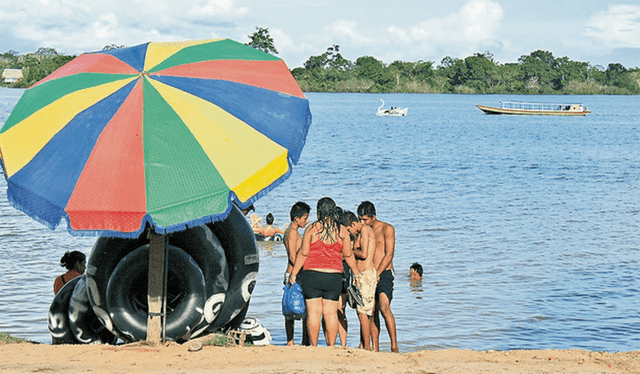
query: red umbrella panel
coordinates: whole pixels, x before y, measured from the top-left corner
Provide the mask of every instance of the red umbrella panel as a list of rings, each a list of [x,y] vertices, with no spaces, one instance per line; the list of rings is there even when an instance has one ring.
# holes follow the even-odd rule
[[[81,55],[26,91],[0,131],[0,155],[8,186],[7,195],[12,204],[32,217],[54,228],[66,217],[71,233],[97,232],[103,235],[136,237],[148,223],[159,233],[170,233],[191,226],[224,219],[230,210],[232,201],[245,208],[286,179],[299,159],[311,121],[310,105],[282,59],[228,39],[183,42],[154,43]]]

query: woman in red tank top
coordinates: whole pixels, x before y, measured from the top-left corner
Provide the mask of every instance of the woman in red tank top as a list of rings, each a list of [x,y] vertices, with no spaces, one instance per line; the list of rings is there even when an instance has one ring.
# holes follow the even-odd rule
[[[304,234],[302,246],[291,274],[290,283],[293,284],[298,277],[298,283],[302,286],[307,308],[307,326],[312,347],[317,346],[322,318],[323,316],[326,324],[325,337],[327,346],[335,346],[338,330],[338,299],[341,293],[342,285],[343,258],[355,274],[360,274],[352,254],[349,234],[344,226],[339,225],[339,214],[334,200],[326,196],[318,201],[317,206],[318,220],[307,227]]]

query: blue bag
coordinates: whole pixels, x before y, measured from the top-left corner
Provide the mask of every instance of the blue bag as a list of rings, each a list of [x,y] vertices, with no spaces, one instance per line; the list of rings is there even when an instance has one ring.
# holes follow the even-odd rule
[[[282,300],[282,312],[284,316],[288,316],[296,318],[302,318],[305,312],[305,303],[303,295],[302,288],[297,282],[292,285],[288,284],[283,288],[284,292]]]

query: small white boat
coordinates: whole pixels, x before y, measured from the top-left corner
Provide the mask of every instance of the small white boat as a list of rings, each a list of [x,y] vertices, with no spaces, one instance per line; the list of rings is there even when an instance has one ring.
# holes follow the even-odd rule
[[[385,104],[384,100],[380,99],[382,103],[380,107],[379,107],[377,111],[376,116],[387,116],[396,117],[407,116],[408,110],[408,108],[404,108],[402,109],[391,106],[389,109],[381,109],[383,108]]]

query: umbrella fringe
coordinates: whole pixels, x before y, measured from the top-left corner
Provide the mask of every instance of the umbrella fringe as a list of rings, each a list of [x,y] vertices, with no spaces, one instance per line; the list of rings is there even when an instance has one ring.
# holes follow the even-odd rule
[[[45,220],[40,217],[29,210],[24,208],[22,204],[18,203],[11,195],[7,194],[7,199],[10,206],[19,211],[23,213],[32,219],[41,224],[52,230],[54,230],[59,226],[60,222],[54,223]]]
[[[194,220],[174,225],[164,227],[156,225],[153,220],[149,215],[145,215],[141,223],[140,229],[133,232],[124,232],[113,230],[75,230],[71,228],[69,216],[65,213],[63,217],[66,221],[67,225],[67,231],[74,236],[101,236],[119,238],[138,238],[148,227],[153,227],[156,233],[161,234],[170,234],[176,232],[183,231],[189,228],[219,221],[226,219],[231,212],[233,200],[242,208],[247,208],[269,192],[280,185],[290,177],[292,171],[291,164],[291,160],[288,160],[290,166],[288,172],[283,175],[267,187],[256,194],[244,203],[242,203],[233,191],[229,195],[227,209],[223,212],[207,216]],[[50,223],[24,212],[34,219],[52,229],[54,229],[59,223],[54,226]],[[16,208],[22,211],[18,206],[11,204]]]

